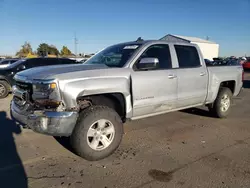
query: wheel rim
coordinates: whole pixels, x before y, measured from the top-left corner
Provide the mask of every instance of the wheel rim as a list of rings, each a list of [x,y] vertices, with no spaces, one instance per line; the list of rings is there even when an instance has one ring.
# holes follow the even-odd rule
[[[92,124],[89,129],[87,133],[87,140],[89,147],[90,147],[94,150],[103,150],[107,148],[112,142],[114,138],[115,132],[114,125],[108,120],[104,119],[100,119]]]
[[[6,89],[5,89],[4,85],[0,84],[0,96],[1,96],[5,93]]]
[[[224,112],[225,112],[229,109],[230,105],[230,97],[226,94],[222,96],[221,101],[221,111]]]

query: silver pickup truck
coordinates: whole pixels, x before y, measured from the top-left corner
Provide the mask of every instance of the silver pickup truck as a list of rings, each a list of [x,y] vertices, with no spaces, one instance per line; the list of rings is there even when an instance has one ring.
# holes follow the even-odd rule
[[[196,45],[188,43],[175,43],[160,41],[137,41],[114,45],[103,50],[81,65],[66,65],[52,66],[30,69],[19,73],[15,76],[16,84],[13,88],[13,99],[11,103],[11,113],[16,120],[26,125],[36,132],[55,136],[70,137],[71,144],[76,153],[87,160],[99,160],[108,156],[114,152],[121,142],[123,134],[123,123],[127,120],[133,120],[198,106],[206,105],[215,116],[222,118],[227,116],[230,110],[233,96],[237,96],[242,88],[242,80],[243,70],[241,66],[206,67],[201,52]]]

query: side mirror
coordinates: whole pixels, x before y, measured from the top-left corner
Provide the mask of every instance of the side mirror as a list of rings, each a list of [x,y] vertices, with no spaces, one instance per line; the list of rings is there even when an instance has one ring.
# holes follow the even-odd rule
[[[138,62],[137,68],[141,70],[151,70],[155,69],[159,66],[159,62],[158,58],[142,58],[139,63]]]
[[[18,72],[19,70],[23,70],[27,68],[26,67],[25,65],[22,65],[17,68]]]

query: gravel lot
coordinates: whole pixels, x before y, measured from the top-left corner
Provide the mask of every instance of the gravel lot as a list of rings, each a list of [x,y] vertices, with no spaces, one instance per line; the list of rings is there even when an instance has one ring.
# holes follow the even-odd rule
[[[0,100],[0,150],[0,188],[14,188],[33,187],[37,188],[60,187],[68,187],[123,188],[154,188],[158,187],[167,188],[192,188],[196,187],[207,188],[223,187],[228,188],[250,187],[250,102],[250,73],[245,73],[245,88],[241,96],[235,99],[231,115],[226,119],[217,119],[210,116],[206,109],[196,109],[180,112],[176,112],[127,123],[125,127],[125,133],[122,144],[115,154],[99,162],[89,162],[77,157],[52,137],[35,133],[30,130],[20,128],[9,117],[9,104],[11,97]]]

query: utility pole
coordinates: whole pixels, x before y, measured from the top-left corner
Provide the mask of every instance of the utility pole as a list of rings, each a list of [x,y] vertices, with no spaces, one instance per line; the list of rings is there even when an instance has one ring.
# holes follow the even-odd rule
[[[74,35],[74,39],[75,51],[75,59],[77,56],[77,48],[78,40],[76,36],[76,31]]]

